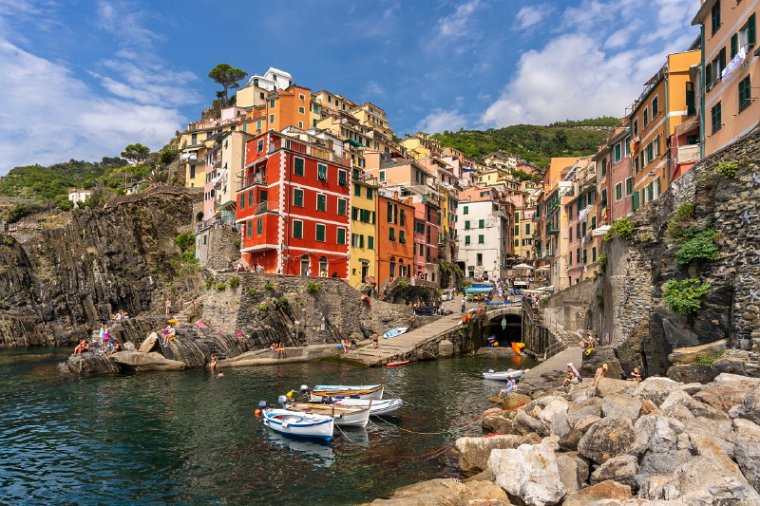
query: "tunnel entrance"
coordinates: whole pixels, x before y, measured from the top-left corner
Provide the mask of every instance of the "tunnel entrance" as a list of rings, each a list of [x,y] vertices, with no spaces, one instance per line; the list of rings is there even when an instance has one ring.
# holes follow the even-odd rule
[[[513,342],[520,342],[522,339],[522,319],[520,315],[505,315],[494,320],[490,321],[488,325],[484,327],[484,334],[483,338],[487,345],[489,342],[488,337],[495,336],[494,341],[499,343],[499,347],[508,347]]]

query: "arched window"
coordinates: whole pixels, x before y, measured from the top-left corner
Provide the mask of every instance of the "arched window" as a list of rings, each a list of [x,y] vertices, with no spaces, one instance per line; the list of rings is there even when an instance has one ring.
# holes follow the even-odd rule
[[[394,278],[396,274],[396,262],[395,257],[391,257],[390,262],[390,278]]]
[[[302,276],[309,276],[311,275],[310,268],[310,260],[309,255],[305,254],[301,256],[301,265],[300,272]]]
[[[323,256],[324,257],[320,257],[319,262],[319,276],[322,277],[327,277],[328,270],[329,266],[327,258]]]

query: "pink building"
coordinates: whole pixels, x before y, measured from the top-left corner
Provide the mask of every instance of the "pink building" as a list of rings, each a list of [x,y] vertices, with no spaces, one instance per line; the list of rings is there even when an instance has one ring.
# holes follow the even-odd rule
[[[600,214],[600,223],[610,224],[616,220],[626,216],[632,212],[633,176],[630,155],[630,134],[627,127],[618,127],[608,141],[609,151],[608,176],[609,180],[608,194],[609,210],[607,216]]]

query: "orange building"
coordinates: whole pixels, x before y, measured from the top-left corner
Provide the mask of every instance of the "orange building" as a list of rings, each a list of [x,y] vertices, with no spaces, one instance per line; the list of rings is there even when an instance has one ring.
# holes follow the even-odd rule
[[[756,1],[704,0],[692,23],[702,25],[702,79],[700,85],[701,136],[703,156],[709,156],[747,134],[760,125],[760,101],[756,100],[760,85],[760,51],[757,44],[757,17],[760,10],[760,3]]]
[[[414,244],[413,240],[414,228],[414,207],[410,199],[400,200],[397,193],[381,189],[378,192],[376,217],[377,229],[376,261],[377,277],[377,286],[381,288],[397,277],[410,277],[414,259]]]
[[[698,49],[668,55],[666,63],[645,85],[643,92],[633,104],[631,118],[631,157],[633,161],[633,184],[632,207],[633,211],[659,197],[667,188],[673,176],[668,174],[669,140],[676,132],[676,128],[687,119],[690,111],[687,105],[687,98],[692,88],[690,76],[690,68],[699,64],[702,53]]]
[[[309,88],[293,85],[286,89],[276,89],[267,93],[262,105],[255,106],[247,112],[243,130],[249,133],[259,134],[270,130],[279,131],[291,125],[300,129],[307,129],[311,127],[310,114],[311,92]]]

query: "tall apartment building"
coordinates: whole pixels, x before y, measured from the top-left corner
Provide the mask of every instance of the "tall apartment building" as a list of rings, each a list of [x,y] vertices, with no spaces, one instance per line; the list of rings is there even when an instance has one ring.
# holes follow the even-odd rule
[[[493,280],[506,276],[511,238],[509,209],[507,205],[503,205],[495,188],[474,186],[462,191],[458,208],[460,212],[456,225],[458,242],[457,260],[468,278]]]
[[[413,227],[414,223],[414,207],[409,198],[401,200],[397,192],[381,188],[378,191],[376,216],[377,220],[377,247],[376,262],[377,278],[376,282],[381,294],[388,284],[398,277],[411,277],[414,258]]]

